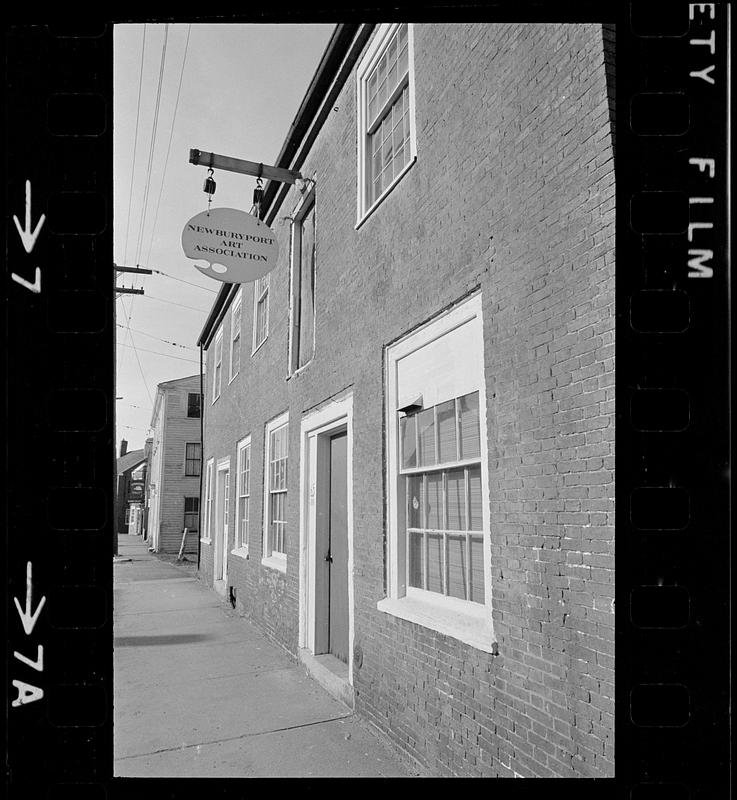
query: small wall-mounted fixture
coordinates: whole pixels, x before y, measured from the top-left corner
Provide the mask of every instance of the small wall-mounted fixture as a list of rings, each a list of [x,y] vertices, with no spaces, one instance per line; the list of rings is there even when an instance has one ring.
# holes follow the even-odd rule
[[[397,409],[399,413],[406,415],[412,414],[417,412],[423,409],[423,398],[420,394],[416,399],[409,403]]]

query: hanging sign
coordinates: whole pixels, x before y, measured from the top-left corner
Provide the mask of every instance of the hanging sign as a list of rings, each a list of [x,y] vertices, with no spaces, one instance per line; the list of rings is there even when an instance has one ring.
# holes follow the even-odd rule
[[[206,266],[195,264],[196,268],[205,275],[218,281],[230,283],[245,283],[254,281],[271,271],[276,265],[278,254],[278,245],[275,234],[266,224],[253,215],[236,209],[216,208],[198,214],[188,221],[182,233],[182,247],[187,258],[208,261]]]

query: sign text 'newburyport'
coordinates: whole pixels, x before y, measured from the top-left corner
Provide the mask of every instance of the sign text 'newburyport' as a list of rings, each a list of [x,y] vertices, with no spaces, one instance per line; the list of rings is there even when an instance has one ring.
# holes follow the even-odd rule
[[[235,209],[221,208],[200,213],[188,221],[182,234],[182,248],[189,258],[208,261],[208,266],[195,265],[198,270],[209,277],[223,282],[234,283],[251,282],[271,271],[275,265],[278,255],[278,244],[272,230],[255,216]]]

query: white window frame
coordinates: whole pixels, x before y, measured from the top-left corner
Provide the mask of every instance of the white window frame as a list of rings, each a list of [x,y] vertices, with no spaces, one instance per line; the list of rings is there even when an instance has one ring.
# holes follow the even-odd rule
[[[204,505],[204,514],[201,518],[201,534],[200,541],[207,543],[211,542],[212,497],[213,480],[214,458],[210,458],[206,463],[206,469],[204,489],[205,500]]]
[[[239,373],[242,354],[243,339],[242,332],[242,315],[243,311],[242,296],[242,287],[239,287],[232,305],[231,320],[231,325],[229,371],[229,385]],[[234,366],[233,352],[234,354],[234,344],[237,337],[239,339],[238,360],[238,364]],[[235,323],[237,310],[239,313],[237,329]]]
[[[222,372],[223,350],[223,327],[221,325],[216,335],[213,356],[214,365],[213,370],[213,387],[212,404],[220,397],[222,385]]]
[[[287,560],[286,553],[272,552],[269,539],[270,517],[270,446],[271,434],[277,429],[289,424],[289,412],[285,412],[265,425],[264,453],[264,485],[262,547],[263,556],[261,562],[265,566],[270,567],[286,573]],[[287,496],[288,498],[289,475],[289,457],[287,457]],[[289,432],[287,436],[289,442]]]
[[[402,23],[397,22],[379,24],[375,35],[359,62],[356,72],[357,88],[357,170],[357,218],[355,228],[358,229],[363,223],[384,200],[415,162],[417,157],[415,110],[414,37],[414,25],[408,22],[408,74],[410,133],[409,141],[410,155],[408,162],[374,202],[369,205],[367,201],[367,183],[369,150],[368,143],[368,93],[367,86],[370,75]]]
[[[300,199],[292,214],[290,257],[290,292],[288,353],[289,357],[289,374],[291,375],[305,368],[314,358],[316,340],[315,335],[315,325],[316,313],[313,293],[312,355],[309,360],[300,366],[298,362],[299,358],[299,335],[301,322],[301,281],[302,234],[304,218],[311,211],[315,210],[315,193],[313,184],[313,189]],[[299,317],[297,313],[298,307],[300,311]],[[316,249],[316,236],[314,245]]]
[[[491,599],[491,551],[488,452],[486,422],[486,399],[483,348],[483,327],[481,295],[477,294],[442,314],[387,348],[385,353],[386,383],[385,416],[387,459],[387,524],[388,534],[387,567],[387,597],[376,604],[379,610],[453,637],[485,652],[493,652],[496,642],[493,629]],[[405,504],[401,501],[400,482],[405,477],[400,475],[399,432],[398,414],[400,391],[398,384],[399,361],[463,325],[473,325],[472,332],[479,342],[478,361],[472,368],[476,375],[473,391],[478,390],[481,457],[483,548],[484,560],[484,605],[407,586],[406,568],[407,538],[405,524]],[[468,387],[456,395],[466,394]],[[428,402],[428,407],[436,403]]]
[[[256,353],[268,338],[269,328],[270,277],[270,272],[253,282],[254,290],[253,315],[252,340],[252,356]],[[263,301],[265,305],[265,317],[264,336],[259,342],[257,340],[258,306]]]
[[[250,489],[252,466],[251,436],[249,434],[237,443],[236,470],[235,524],[234,549],[230,552],[234,555],[247,559],[249,555],[249,530],[251,518],[251,493]],[[244,496],[247,501],[248,514],[246,522],[245,541],[241,535],[241,500]],[[242,486],[241,458],[248,450],[247,486]]]

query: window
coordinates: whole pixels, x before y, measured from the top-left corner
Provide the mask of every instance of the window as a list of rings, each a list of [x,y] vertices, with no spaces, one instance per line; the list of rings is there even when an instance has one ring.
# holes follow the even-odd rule
[[[130,508],[128,505],[125,510],[125,516],[124,523],[127,527],[130,523]]]
[[[292,299],[291,308],[290,345],[290,372],[295,371],[309,362],[313,356],[314,342],[314,332],[315,252],[315,213],[314,192],[311,192],[300,204],[295,212],[292,230],[291,287]]]
[[[210,541],[211,537],[212,502],[212,491],[213,467],[214,459],[209,459],[206,466],[205,493],[205,507],[204,530],[203,541]]]
[[[185,476],[200,476],[201,447],[201,443],[185,443]]]
[[[286,536],[288,437],[288,416],[286,414],[266,425],[266,444],[265,463],[267,468],[265,486],[265,504],[264,561],[271,566],[286,570]]]
[[[138,481],[143,480],[144,477],[145,465],[141,465],[141,466],[137,468],[131,472],[131,481]]]
[[[232,381],[238,374],[240,367],[241,320],[242,315],[241,290],[239,290],[235,300],[232,313],[231,334],[230,374],[229,380]]]
[[[405,22],[379,26],[375,37],[358,66],[357,72],[358,92],[358,138],[359,148],[358,171],[358,224],[364,219],[400,178],[413,162],[416,156],[414,121],[413,28]]]
[[[257,350],[265,340],[268,334],[268,313],[269,309],[268,305],[270,278],[270,272],[256,281],[254,285],[254,315],[253,338],[253,353]]]
[[[378,603],[379,609],[459,639],[488,652],[492,650],[490,535],[488,459],[486,450],[485,391],[481,297],[477,293],[386,349],[386,391],[388,556],[387,598]]]
[[[237,456],[237,497],[236,520],[236,548],[248,549],[248,534],[250,511],[250,464],[251,452],[250,437],[248,437],[238,445]]]
[[[222,368],[223,334],[222,327],[216,337],[214,361],[213,388],[213,403],[220,396],[221,390]]]
[[[479,410],[479,392],[474,392],[400,418],[400,471],[405,481],[407,545],[407,586],[484,604],[483,550]]]
[[[199,497],[184,497],[184,527],[190,532],[195,532],[199,530]]]
[[[188,393],[187,412],[187,416],[191,418],[199,418],[201,414],[200,407],[201,409],[201,397],[199,392],[193,393]]]

